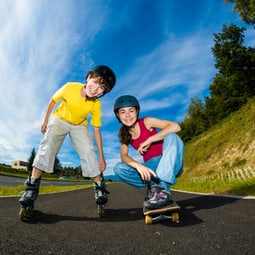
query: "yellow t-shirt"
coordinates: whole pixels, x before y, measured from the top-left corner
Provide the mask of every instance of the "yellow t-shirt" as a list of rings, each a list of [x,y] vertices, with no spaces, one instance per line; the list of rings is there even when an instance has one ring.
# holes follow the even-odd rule
[[[99,99],[93,100],[86,100],[81,97],[80,93],[81,89],[85,84],[74,82],[68,82],[58,90],[55,93],[52,97],[52,100],[56,103],[62,100],[62,101],[55,111],[54,116],[64,120],[74,125],[83,125],[87,126],[88,122],[87,118],[90,113],[91,115],[91,119],[90,123],[94,126],[99,127],[101,126],[101,103]]]

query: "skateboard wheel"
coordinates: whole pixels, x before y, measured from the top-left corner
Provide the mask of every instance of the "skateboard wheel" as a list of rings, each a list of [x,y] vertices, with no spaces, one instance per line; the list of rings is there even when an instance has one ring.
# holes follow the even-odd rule
[[[26,209],[23,207],[21,207],[19,211],[19,218],[22,222],[23,221],[26,213]]]
[[[172,213],[172,221],[175,222],[179,223],[179,215],[176,211],[175,213]]]
[[[145,223],[148,224],[152,224],[152,217],[148,215],[146,215],[145,218]]]

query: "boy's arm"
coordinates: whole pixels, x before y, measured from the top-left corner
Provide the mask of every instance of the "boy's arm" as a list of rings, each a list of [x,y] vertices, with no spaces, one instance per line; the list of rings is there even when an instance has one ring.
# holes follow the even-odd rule
[[[94,135],[95,140],[98,152],[99,157],[99,161],[100,171],[102,172],[104,171],[106,167],[106,163],[104,157],[102,141],[102,137],[101,132],[99,127],[93,127]]]
[[[47,127],[49,118],[52,111],[56,103],[51,99],[48,105],[47,109],[43,123],[41,127],[41,132],[44,133],[46,132]]]

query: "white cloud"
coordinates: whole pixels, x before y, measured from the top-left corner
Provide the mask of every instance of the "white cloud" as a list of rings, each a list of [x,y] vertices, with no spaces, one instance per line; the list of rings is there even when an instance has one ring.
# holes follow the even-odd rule
[[[13,1],[1,1],[0,16],[2,26],[0,28],[0,70],[1,74],[0,79],[0,120],[1,146],[3,150],[1,153],[1,162],[9,163],[9,157],[3,156],[7,153],[3,151],[9,149],[12,159],[20,159],[25,160],[29,155],[31,147],[38,146],[33,140],[40,140],[40,127],[50,97],[61,84],[60,83],[70,70],[72,65],[73,57],[80,49],[81,44],[87,37],[87,40],[91,39],[101,26],[104,16],[96,17],[91,17],[90,12],[92,9],[98,11],[101,6],[89,5],[84,9],[81,20],[90,24],[85,32],[79,33],[79,28],[73,21],[76,17],[73,7],[73,1],[33,1],[29,0]],[[82,45],[85,51],[86,45]],[[88,58],[87,63],[92,62]],[[89,53],[85,56],[89,57]]]

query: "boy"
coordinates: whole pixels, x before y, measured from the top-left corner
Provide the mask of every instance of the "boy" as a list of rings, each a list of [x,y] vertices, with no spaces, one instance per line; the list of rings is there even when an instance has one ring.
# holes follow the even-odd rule
[[[23,206],[32,206],[39,192],[40,181],[42,172],[53,173],[53,170],[55,158],[67,134],[68,134],[75,150],[80,158],[82,173],[83,177],[91,177],[94,183],[95,198],[98,205],[104,205],[107,201],[107,192],[101,174],[105,169],[106,165],[103,152],[102,139],[100,128],[101,124],[101,104],[99,98],[112,90],[117,80],[114,73],[108,66],[100,65],[89,71],[86,77],[86,83],[70,82],[67,83],[54,93],[49,103],[41,129],[41,131],[44,135],[37,154],[34,160],[32,174],[27,179],[25,183],[26,187],[24,192],[19,201]],[[91,138],[87,126],[88,124],[87,117],[91,113],[91,124],[93,127],[94,136],[98,153],[99,161],[98,162]],[[56,103],[62,101],[54,113],[53,118],[49,119],[52,111]]]

